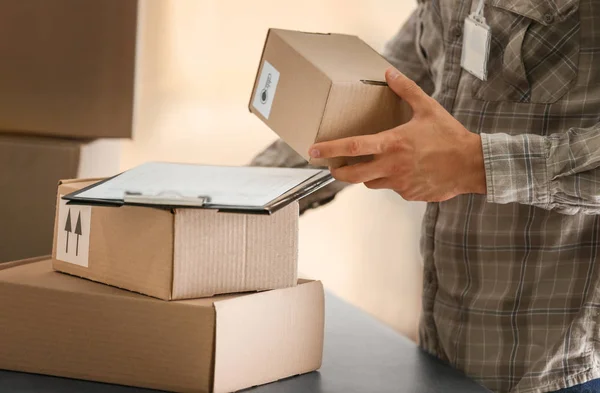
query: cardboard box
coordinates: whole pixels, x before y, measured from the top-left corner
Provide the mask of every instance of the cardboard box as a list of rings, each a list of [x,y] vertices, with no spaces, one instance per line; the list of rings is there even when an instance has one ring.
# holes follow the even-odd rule
[[[312,143],[352,136],[371,134],[390,129],[407,121],[413,116],[410,106],[402,101],[385,83],[385,70],[392,66],[374,50],[356,36],[337,34],[318,34],[276,29],[269,29],[248,109],[264,122],[298,153],[312,164],[337,166],[351,161],[347,160],[330,161],[321,159],[311,160],[307,153]]]
[[[0,12],[2,18],[0,40],[0,50],[2,57],[0,64],[0,130],[16,133],[79,138],[130,137],[132,133],[137,17],[137,0],[28,0],[24,1],[0,1]]]
[[[82,144],[78,142],[43,138],[0,135],[0,262],[20,259],[49,254],[52,249],[56,196],[56,185],[61,178],[73,177],[77,175]]]
[[[257,293],[172,302],[163,301],[52,271],[50,259],[37,262],[27,262],[0,264],[0,357],[0,369],[13,370],[181,392],[229,392],[316,370],[321,366],[324,328],[324,298],[322,284],[317,281],[303,281],[291,288]]]
[[[53,241],[56,200],[56,188],[60,179],[87,176],[104,176],[118,172],[119,166],[118,155],[119,147],[116,140],[100,140],[89,143],[59,139],[27,136],[6,135],[0,134],[0,262],[9,261],[51,254]]]
[[[294,286],[297,280],[298,240],[298,205],[296,201],[269,216],[247,214],[223,213],[209,209],[163,209],[133,206],[109,207],[69,206],[61,197],[94,183],[89,181],[75,180],[61,182],[58,189],[53,256],[55,269],[64,272],[166,300],[198,298],[218,294],[273,289]]]

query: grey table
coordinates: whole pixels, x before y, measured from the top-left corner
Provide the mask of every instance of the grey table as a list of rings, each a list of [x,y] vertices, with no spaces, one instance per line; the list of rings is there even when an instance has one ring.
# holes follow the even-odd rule
[[[323,366],[319,371],[291,378],[267,385],[246,390],[245,393],[418,393],[483,393],[489,391],[436,359],[419,350],[415,344],[361,311],[333,296],[327,295],[326,337]],[[21,393],[149,393],[157,391],[61,378],[0,370],[0,392]]]

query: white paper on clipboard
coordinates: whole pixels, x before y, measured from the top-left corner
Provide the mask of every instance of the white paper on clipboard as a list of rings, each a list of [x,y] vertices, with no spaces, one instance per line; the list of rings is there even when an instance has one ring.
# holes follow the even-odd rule
[[[206,205],[243,206],[259,207],[266,205],[291,189],[323,172],[319,169],[206,166],[199,165],[151,162],[132,169],[78,194],[77,198],[108,200],[122,200],[127,193],[131,193],[146,196],[175,196],[179,198],[207,198]]]

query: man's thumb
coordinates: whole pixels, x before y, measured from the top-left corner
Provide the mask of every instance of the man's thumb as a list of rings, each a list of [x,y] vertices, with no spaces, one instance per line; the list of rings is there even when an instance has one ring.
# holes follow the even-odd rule
[[[393,67],[389,67],[386,71],[385,75],[388,86],[401,98],[404,100],[415,110],[419,108],[427,96],[417,84]]]

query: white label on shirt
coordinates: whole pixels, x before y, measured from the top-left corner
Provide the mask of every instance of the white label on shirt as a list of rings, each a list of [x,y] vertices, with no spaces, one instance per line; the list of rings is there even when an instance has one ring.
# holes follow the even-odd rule
[[[491,29],[484,21],[476,19],[476,16],[471,15],[466,18],[464,25],[463,46],[461,60],[461,67],[484,82],[487,78],[487,66],[490,48],[491,36]]]
[[[92,206],[67,205],[67,201],[62,199],[62,194],[59,206],[58,219],[56,253],[56,259],[88,268],[89,260],[90,233],[91,225],[91,218]]]
[[[262,69],[253,102],[253,107],[266,119],[268,119],[270,114],[271,109],[275,95],[277,86],[279,80],[280,74],[270,63],[265,60]]]

